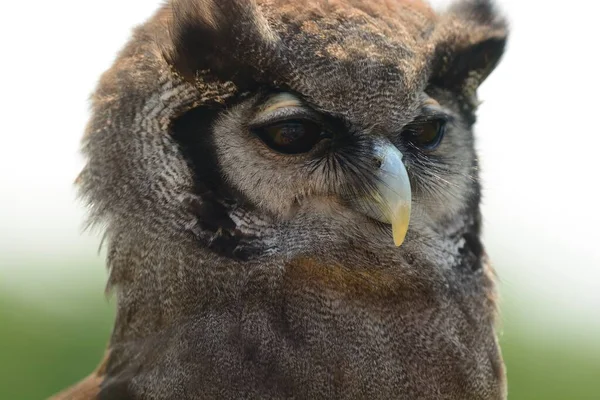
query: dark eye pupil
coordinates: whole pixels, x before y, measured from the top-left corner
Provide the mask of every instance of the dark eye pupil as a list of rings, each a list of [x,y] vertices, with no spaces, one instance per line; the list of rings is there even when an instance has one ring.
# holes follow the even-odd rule
[[[279,145],[286,146],[294,143],[300,140],[307,134],[307,130],[304,125],[300,123],[293,122],[267,128],[274,142]]]
[[[321,138],[322,128],[317,124],[310,121],[285,121],[255,129],[255,133],[271,148],[279,152],[287,154],[296,154],[308,152],[318,143]]]
[[[404,131],[402,135],[411,143],[415,146],[427,150],[432,150],[438,147],[442,139],[445,132],[445,121],[438,120],[436,121],[430,121],[409,126]]]
[[[431,123],[424,125],[419,136],[420,140],[424,143],[430,143],[435,141],[437,137],[440,130],[440,124],[441,123],[437,122],[435,123]]]

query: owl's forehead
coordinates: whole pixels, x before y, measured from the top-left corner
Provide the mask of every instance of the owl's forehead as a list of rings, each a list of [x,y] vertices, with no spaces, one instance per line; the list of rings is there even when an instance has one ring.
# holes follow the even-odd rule
[[[257,2],[260,7],[287,19],[291,18],[297,21],[303,21],[310,20],[316,17],[336,19],[343,18],[357,18],[372,17],[383,20],[391,25],[402,25],[401,21],[405,19],[435,19],[435,13],[426,1],[420,0],[258,0]]]
[[[259,2],[259,9],[277,39],[271,61],[280,74],[283,70],[282,83],[297,91],[318,107],[328,112],[343,115],[358,124],[394,127],[408,121],[413,110],[418,106],[421,93],[428,79],[428,70],[435,47],[431,39],[437,17],[425,2],[413,0],[383,1],[344,1],[264,0]]]
[[[438,17],[425,2],[417,0],[258,0],[251,2],[244,0],[173,0],[172,8],[165,9],[166,18],[173,18],[170,37],[176,39],[169,56],[179,72],[191,79],[196,79],[201,90],[216,84],[217,97],[213,92],[207,94],[207,98],[223,98],[232,96],[232,87],[244,93],[256,89],[256,84],[289,90],[300,95],[317,109],[343,117],[355,125],[393,130],[409,121],[420,104],[434,61],[441,24]]]

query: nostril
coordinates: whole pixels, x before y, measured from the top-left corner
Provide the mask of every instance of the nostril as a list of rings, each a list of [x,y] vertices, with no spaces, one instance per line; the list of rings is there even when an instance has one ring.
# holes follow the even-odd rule
[[[382,165],[382,160],[378,158],[373,158],[373,163],[376,169],[380,169]]]

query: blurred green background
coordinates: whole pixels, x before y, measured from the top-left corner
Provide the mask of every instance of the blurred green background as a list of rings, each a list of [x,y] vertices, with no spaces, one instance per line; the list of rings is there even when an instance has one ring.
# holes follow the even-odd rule
[[[81,281],[74,264],[72,269],[76,284],[66,286],[66,290],[57,288],[53,283],[45,287],[48,279],[43,277],[34,284],[3,289],[0,299],[0,399],[23,400],[42,399],[79,380],[94,369],[101,358],[108,339],[114,314],[112,301],[104,296],[101,261],[97,260],[93,263],[93,271],[81,264],[81,269],[89,278]],[[549,327],[544,328],[534,324],[533,329],[529,318],[522,316],[518,309],[521,305],[510,300],[506,295],[511,295],[509,287],[503,301],[503,322],[501,328],[501,341],[508,372],[510,400],[540,399],[598,399],[600,391],[600,348],[597,341],[592,337],[578,339],[555,332]],[[29,291],[33,296],[24,296]],[[513,294],[512,299],[520,297]]]

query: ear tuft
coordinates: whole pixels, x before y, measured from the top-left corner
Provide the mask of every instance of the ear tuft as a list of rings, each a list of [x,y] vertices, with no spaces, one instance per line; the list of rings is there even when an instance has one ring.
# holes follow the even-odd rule
[[[193,79],[197,71],[207,69],[224,74],[230,74],[236,63],[236,58],[252,47],[268,45],[276,39],[268,24],[258,9],[254,1],[244,0],[172,0],[169,4],[171,15],[169,30],[172,43],[166,57],[179,73],[188,79]]]
[[[473,96],[478,88],[487,78],[493,71],[501,60],[506,44],[506,37],[493,37],[474,44],[466,48],[455,51],[446,68],[443,69],[441,74],[436,77],[433,83],[438,85],[461,93],[468,96]]]
[[[204,67],[204,63],[210,64],[210,58],[214,56],[214,48],[223,38],[223,32],[228,32],[227,19],[217,4],[215,0],[173,0],[170,4],[171,18],[169,26],[169,32],[172,43],[165,56],[178,72],[188,79],[192,80],[196,71]]]
[[[498,11],[493,1],[489,0],[463,0],[453,5],[450,9],[450,13],[454,14],[465,20],[470,21],[478,25],[485,26],[494,29],[507,29],[507,22]]]
[[[491,1],[487,0],[464,0],[450,8],[446,17],[451,30],[447,37],[438,48],[438,59],[432,79],[433,84],[455,91],[475,101],[475,92],[496,67],[504,54],[508,36],[508,28],[506,20],[499,14]]]

